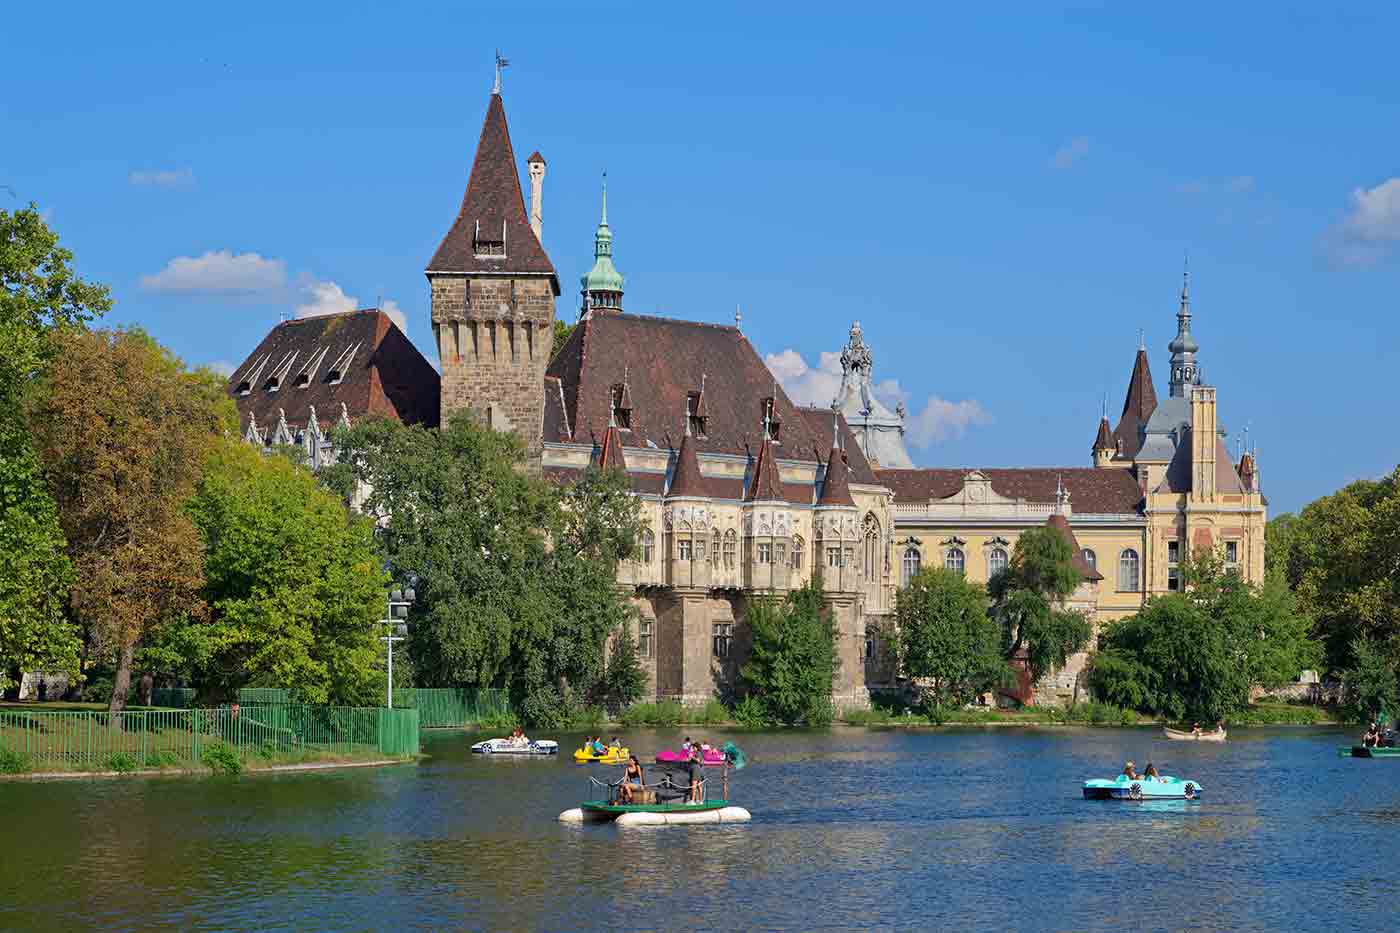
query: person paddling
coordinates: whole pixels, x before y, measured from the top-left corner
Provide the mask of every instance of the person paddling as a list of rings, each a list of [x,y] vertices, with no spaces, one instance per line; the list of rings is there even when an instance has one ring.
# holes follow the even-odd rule
[[[1131,780],[1138,780],[1140,776],[1136,771],[1134,762],[1129,760],[1124,763],[1123,776]]]

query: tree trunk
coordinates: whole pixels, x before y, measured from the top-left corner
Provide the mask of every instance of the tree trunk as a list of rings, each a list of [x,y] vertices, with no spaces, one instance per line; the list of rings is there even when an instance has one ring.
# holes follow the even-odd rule
[[[113,691],[109,706],[109,728],[116,729],[120,723],[119,715],[125,708],[130,688],[131,676],[134,659],[134,643],[124,643],[120,650],[118,666],[114,680]]]
[[[139,679],[138,694],[138,701],[139,705],[150,707],[154,683],[154,676],[149,672],[144,672]]]

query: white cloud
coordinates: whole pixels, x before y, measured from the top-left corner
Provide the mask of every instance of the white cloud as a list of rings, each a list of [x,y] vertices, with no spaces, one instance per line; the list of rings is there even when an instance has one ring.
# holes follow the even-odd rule
[[[192,188],[196,185],[192,169],[184,167],[177,169],[134,170],[129,173],[128,180],[131,185],[141,187],[152,187],[183,190]]]
[[[278,290],[284,285],[286,276],[285,263],[280,260],[265,258],[253,252],[235,254],[228,250],[208,251],[199,257],[178,256],[169,261],[159,273],[141,276],[140,286],[147,291],[192,294],[248,294]]]
[[[1072,166],[1086,156],[1089,150],[1089,140],[1085,137],[1076,137],[1060,147],[1055,154],[1053,162],[1056,169],[1066,169]]]
[[[207,368],[223,376],[228,377],[232,375],[236,366],[233,362],[225,360],[217,360],[204,364]]]
[[[990,423],[992,418],[976,400],[948,401],[936,395],[929,396],[923,408],[915,413],[908,403],[913,395],[903,388],[897,379],[888,378],[873,384],[874,396],[891,408],[903,401],[912,413],[905,418],[906,438],[912,446],[923,449],[934,443],[962,436],[970,426]],[[798,351],[790,348],[765,357],[765,362],[793,402],[803,405],[830,406],[837,395],[842,377],[839,353],[821,352],[817,367],[810,366]]]
[[[1400,177],[1393,177],[1370,189],[1356,188],[1351,195],[1351,208],[1348,214],[1324,236],[1324,243],[1334,262],[1341,266],[1358,266],[1370,264],[1385,257],[1400,240]]]
[[[299,305],[295,310],[295,317],[303,318],[354,311],[362,307],[357,296],[349,295],[334,281],[312,280],[303,286],[302,290],[307,298],[306,303]],[[393,299],[383,299],[379,308],[406,334],[407,330],[406,315]]]

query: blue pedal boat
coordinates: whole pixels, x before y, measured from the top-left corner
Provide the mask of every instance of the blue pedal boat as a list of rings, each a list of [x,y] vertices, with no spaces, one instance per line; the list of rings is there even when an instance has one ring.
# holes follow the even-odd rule
[[[1131,778],[1120,774],[1117,778],[1110,780],[1097,779],[1084,782],[1083,794],[1086,799],[1109,799],[1134,801],[1176,799],[1194,800],[1200,798],[1203,790],[1198,782],[1164,775],[1156,778]]]

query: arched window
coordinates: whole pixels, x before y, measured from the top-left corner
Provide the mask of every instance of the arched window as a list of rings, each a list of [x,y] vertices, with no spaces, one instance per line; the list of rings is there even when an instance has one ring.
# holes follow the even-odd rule
[[[1133,592],[1140,590],[1140,568],[1139,557],[1136,551],[1132,549],[1126,549],[1121,553],[1118,571],[1118,591]]]
[[[1005,570],[1008,563],[1008,556],[1006,551],[1002,547],[997,547],[992,549],[988,556],[988,566],[989,578]]]
[[[725,531],[723,542],[723,566],[727,569],[732,569],[736,566],[737,552],[737,537],[733,529]]]
[[[721,532],[716,528],[711,535],[711,549],[709,559],[711,564],[715,566],[719,565],[721,554]]]
[[[879,547],[880,529],[878,521],[872,513],[867,513],[864,522],[864,538],[863,571],[865,581],[872,582],[876,581],[879,565]]]
[[[641,542],[641,561],[645,564],[653,563],[655,550],[655,536],[652,530],[648,528],[643,532]]]
[[[791,560],[791,566],[793,570],[802,570],[804,555],[804,539],[800,536],[794,536],[792,543]]]
[[[948,550],[945,555],[945,568],[960,574],[964,573],[965,567],[965,557],[963,552],[960,548],[953,547]]]
[[[902,584],[907,587],[912,579],[919,573],[921,562],[920,552],[915,547],[910,547],[905,550],[902,561]]]
[[[1092,549],[1084,548],[1081,553],[1082,558],[1086,565],[1091,569],[1096,570],[1096,563],[1097,561],[1096,554]]]

